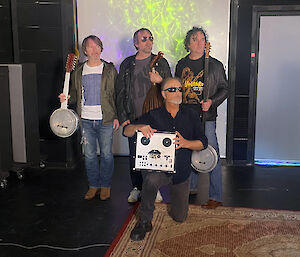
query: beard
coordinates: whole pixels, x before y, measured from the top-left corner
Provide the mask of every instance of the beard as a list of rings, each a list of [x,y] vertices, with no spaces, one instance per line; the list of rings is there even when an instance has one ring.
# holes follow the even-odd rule
[[[176,104],[181,104],[182,102],[182,97],[177,97],[179,98],[176,98],[168,100],[169,103]]]

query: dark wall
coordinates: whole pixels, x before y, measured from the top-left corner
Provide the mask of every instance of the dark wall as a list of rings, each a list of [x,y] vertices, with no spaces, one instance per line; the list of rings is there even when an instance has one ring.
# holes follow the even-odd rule
[[[12,63],[13,61],[13,51],[11,23],[11,16],[10,1],[8,0],[0,0],[0,52],[0,63]]]
[[[31,62],[36,63],[37,71],[38,97],[40,128],[40,137],[44,139],[55,138],[49,127],[49,116],[59,105],[57,98],[62,89],[64,77],[64,65],[68,52],[73,52],[74,46],[73,37],[73,9],[71,0],[41,2],[26,0],[28,1],[16,0],[16,4],[14,12],[16,13],[16,33],[18,37],[18,48],[14,50],[18,56],[14,61],[24,63]],[[69,34],[68,40],[64,39]]]
[[[52,133],[49,124],[49,119],[52,112],[56,109],[60,107],[58,96],[62,91],[65,71],[65,64],[68,53],[74,52],[74,35],[73,12],[73,0],[54,0],[50,1],[22,0],[0,0],[0,63],[34,63],[36,66],[36,72],[38,103],[38,112],[39,128],[42,156],[50,162],[67,163],[74,159],[72,153],[73,143],[68,141],[73,139],[63,139],[59,138]]]

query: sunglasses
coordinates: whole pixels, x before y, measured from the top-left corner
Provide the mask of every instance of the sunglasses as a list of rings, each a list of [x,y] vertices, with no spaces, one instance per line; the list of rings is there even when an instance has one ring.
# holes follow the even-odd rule
[[[148,36],[150,37],[143,36],[145,37],[142,37],[141,41],[144,42],[148,41],[146,40],[149,39],[149,41],[153,42],[154,39],[153,36]]]
[[[167,91],[171,93],[173,93],[177,91],[178,90],[180,92],[182,92],[182,87],[171,87],[166,89],[162,90],[164,91]]]

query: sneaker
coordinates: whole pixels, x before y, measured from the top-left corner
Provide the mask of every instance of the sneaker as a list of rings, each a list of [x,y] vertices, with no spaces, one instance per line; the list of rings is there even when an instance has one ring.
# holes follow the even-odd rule
[[[141,191],[136,188],[138,187],[135,187],[130,193],[128,198],[128,202],[130,203],[134,203],[137,202],[140,196]]]
[[[155,201],[156,202],[162,202],[163,200],[162,196],[159,190],[157,191],[157,195]]]

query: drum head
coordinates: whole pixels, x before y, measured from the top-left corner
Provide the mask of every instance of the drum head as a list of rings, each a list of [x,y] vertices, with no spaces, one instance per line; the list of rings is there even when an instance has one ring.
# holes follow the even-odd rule
[[[200,151],[193,151],[191,161],[191,166],[197,171],[203,173],[207,173],[211,171],[216,167],[218,160],[218,155],[215,149],[210,145],[207,145],[209,146],[205,149]]]
[[[71,136],[77,129],[78,128],[79,120],[78,116],[74,111],[67,109],[63,109],[61,108],[53,112],[50,118],[50,125],[51,129],[55,135],[56,135],[63,138]]]

